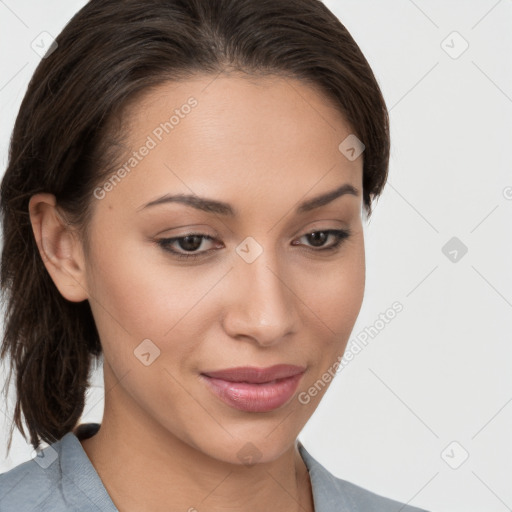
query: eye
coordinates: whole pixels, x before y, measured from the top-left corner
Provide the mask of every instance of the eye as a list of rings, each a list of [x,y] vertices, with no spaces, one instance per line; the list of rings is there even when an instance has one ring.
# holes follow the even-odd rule
[[[197,258],[217,249],[212,249],[200,251],[197,250],[202,247],[204,248],[203,243],[205,241],[212,241],[215,239],[208,235],[197,233],[191,233],[181,237],[168,238],[157,240],[158,245],[178,258],[187,259]],[[182,250],[177,250],[171,247],[177,247]]]
[[[317,252],[332,251],[337,250],[344,240],[348,239],[351,234],[350,230],[339,230],[331,229],[329,230],[319,230],[308,233],[299,238],[299,240],[303,238],[307,239],[308,243],[310,243],[313,248],[312,250]],[[326,246],[325,243],[330,238],[334,240],[331,244]],[[300,243],[293,241],[292,245],[301,245]]]
[[[190,233],[181,237],[165,238],[156,241],[159,246],[164,250],[170,253],[175,257],[179,259],[186,259],[191,260],[197,258],[203,257],[210,253],[223,247],[222,242],[217,242],[214,248],[204,250],[204,241],[208,242],[217,241],[209,235],[198,233]],[[335,251],[351,234],[350,230],[339,230],[332,229],[328,230],[319,230],[313,231],[302,236],[298,240],[305,238],[311,244],[307,249],[316,252],[320,252]],[[292,245],[304,245],[301,243],[293,240]],[[325,244],[329,239],[334,240],[329,246]]]

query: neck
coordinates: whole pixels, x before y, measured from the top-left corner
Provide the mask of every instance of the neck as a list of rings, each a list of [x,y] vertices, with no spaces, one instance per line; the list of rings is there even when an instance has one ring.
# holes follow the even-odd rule
[[[80,442],[119,512],[166,512],[177,510],[195,512],[205,510],[213,512],[231,512],[236,509],[245,512],[257,512],[274,509],[290,511],[313,512],[314,508],[308,471],[298,449],[297,443],[293,444],[274,460],[253,465],[235,464],[216,459],[176,436],[143,414],[118,414],[110,405],[119,402],[119,397],[113,397],[114,389],[105,397],[105,409],[101,427],[95,435]]]

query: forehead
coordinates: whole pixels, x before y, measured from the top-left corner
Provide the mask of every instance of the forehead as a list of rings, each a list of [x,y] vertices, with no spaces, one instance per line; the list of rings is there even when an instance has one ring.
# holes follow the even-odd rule
[[[362,157],[350,162],[340,151],[339,144],[353,132],[337,108],[325,95],[309,85],[294,79],[274,76],[259,77],[235,74],[217,76],[203,75],[178,82],[167,82],[147,92],[127,108],[121,128],[126,133],[125,152],[118,164],[126,169],[122,179],[109,192],[107,202],[126,201],[135,207],[157,195],[171,192],[192,193],[231,200],[246,193],[286,195],[297,200],[313,188],[313,195],[347,182],[361,190],[362,176]]]

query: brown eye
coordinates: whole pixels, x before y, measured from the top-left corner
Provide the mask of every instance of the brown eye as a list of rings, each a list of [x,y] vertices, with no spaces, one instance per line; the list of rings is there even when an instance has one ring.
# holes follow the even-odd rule
[[[328,238],[329,234],[324,231],[319,231],[317,232],[313,232],[307,235],[305,235],[308,239],[309,242],[315,247],[319,247],[323,246],[325,242]]]
[[[318,251],[325,251],[334,250],[338,248],[344,240],[346,240],[351,234],[350,230],[334,230],[320,230],[311,232],[302,236],[301,238],[306,238],[309,244]],[[330,245],[324,247],[327,240],[328,240],[330,236],[335,241]],[[301,244],[293,242],[293,245],[301,245]]]
[[[214,241],[215,239],[209,235],[197,233],[191,233],[181,237],[166,238],[158,240],[157,243],[163,250],[170,253],[175,257],[181,259],[191,259],[203,257],[216,250],[222,247],[220,242],[213,248],[199,251],[205,241]],[[308,233],[300,237],[307,239],[306,246],[310,249],[317,252],[335,251],[352,233],[348,230],[332,230],[319,230]],[[294,240],[291,245],[305,245]],[[334,240],[331,244],[326,246],[326,242],[330,239]]]
[[[196,233],[191,233],[181,237],[165,238],[157,241],[158,245],[164,250],[171,253],[178,258],[186,259],[189,258],[198,258],[216,249],[210,249],[199,251],[197,250],[203,246],[203,242],[208,241],[212,241],[215,239],[208,235]]]
[[[186,251],[195,251],[201,246],[203,239],[200,235],[189,235],[179,239],[177,239],[178,245],[180,248]]]

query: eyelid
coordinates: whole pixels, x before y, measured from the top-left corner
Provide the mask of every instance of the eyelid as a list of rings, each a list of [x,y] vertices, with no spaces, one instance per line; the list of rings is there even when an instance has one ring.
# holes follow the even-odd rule
[[[167,247],[171,244],[188,237],[195,236],[200,237],[204,240],[216,240],[215,238],[207,234],[196,232],[191,232],[178,236],[158,239],[156,242],[162,249],[178,259],[187,260],[191,261],[195,259],[199,259],[205,257],[210,253],[219,249],[211,249],[198,252],[181,252]],[[346,240],[351,237],[352,233],[350,229],[340,229],[329,228],[325,229],[314,229],[307,231],[292,241],[292,245],[297,245],[302,246],[303,244],[294,243],[296,239],[299,239],[314,233],[327,233],[327,236],[335,236],[336,239],[334,243],[326,247],[315,248],[314,246],[307,247],[302,247],[302,249],[314,254],[326,254],[336,252],[344,242]]]

